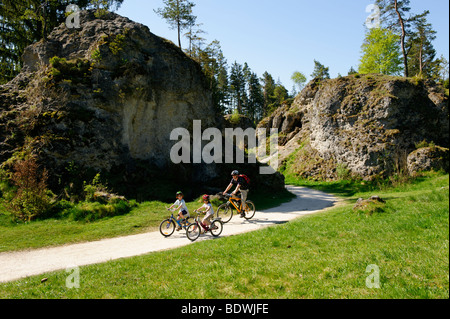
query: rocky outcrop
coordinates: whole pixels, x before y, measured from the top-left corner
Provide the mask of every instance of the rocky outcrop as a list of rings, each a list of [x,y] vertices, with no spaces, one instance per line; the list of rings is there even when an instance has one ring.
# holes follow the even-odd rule
[[[70,123],[54,121],[63,135],[72,128],[83,135],[91,135],[89,142],[78,145],[76,139],[70,139],[74,142],[64,153],[77,162],[83,162],[90,167],[107,168],[120,161],[124,153],[135,159],[150,160],[160,167],[166,166],[169,156],[170,133],[176,127],[190,128],[195,118],[210,126],[214,124],[215,114],[212,107],[211,94],[205,85],[204,79],[199,66],[174,45],[168,41],[153,35],[146,26],[131,21],[126,18],[112,14],[105,20],[94,19],[91,12],[85,12],[81,18],[81,30],[71,31],[63,24],[52,32],[47,42],[41,42],[27,48],[24,55],[24,70],[38,71],[42,65],[47,66],[48,85],[54,85],[66,99],[66,109],[70,112],[81,112],[94,119],[92,128],[87,122]],[[106,154],[109,160],[103,160]],[[101,125],[105,121],[109,125]]]
[[[325,81],[313,80],[296,98],[292,106],[279,110],[262,122],[261,126],[278,128],[283,139],[280,153],[284,159],[296,151],[293,162],[297,174],[306,177],[336,178],[341,174],[352,174],[368,179],[386,176],[406,169],[407,158],[410,153],[416,150],[416,145],[424,141],[445,147],[449,146],[449,122],[448,99],[432,82],[419,82],[409,79],[370,74],[371,75],[356,75]],[[289,147],[289,152],[284,152],[285,147]]]
[[[220,168],[213,165],[173,165],[170,160],[170,152],[174,142],[170,140],[171,132],[177,128],[183,128],[192,133],[194,120],[202,120],[202,128],[215,127],[222,128],[223,119],[218,118],[213,107],[212,96],[200,66],[171,42],[155,35],[145,26],[110,12],[101,19],[97,19],[92,11],[82,11],[80,18],[80,29],[68,29],[64,23],[52,31],[47,41],[40,41],[25,49],[23,70],[14,80],[0,88],[0,161],[5,166],[29,152],[39,157],[39,162],[50,170],[50,181],[54,189],[67,188],[68,181],[78,179],[81,183],[101,171],[110,186],[117,186],[119,193],[126,194],[138,185],[157,196],[158,179],[171,179],[176,190],[181,185],[203,184],[221,176]],[[224,179],[228,182],[228,170]]]
[[[436,171],[449,171],[449,160],[450,158],[449,153],[450,153],[448,148],[439,147],[433,146],[428,147],[423,147],[409,154],[407,158],[407,165],[408,171],[410,175],[414,175],[420,172],[433,170]]]

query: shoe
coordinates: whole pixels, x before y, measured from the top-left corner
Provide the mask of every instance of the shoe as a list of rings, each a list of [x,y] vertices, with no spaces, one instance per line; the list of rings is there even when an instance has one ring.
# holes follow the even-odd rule
[[[242,213],[240,216],[240,218],[245,218],[245,213]]]
[[[176,231],[181,231],[183,229],[181,227],[177,227]]]

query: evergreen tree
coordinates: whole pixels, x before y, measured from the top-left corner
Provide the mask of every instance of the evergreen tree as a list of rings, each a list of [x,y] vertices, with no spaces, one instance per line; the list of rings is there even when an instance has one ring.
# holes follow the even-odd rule
[[[269,75],[268,79],[268,83],[270,83],[272,94],[271,94],[266,102],[270,104],[264,107],[265,115],[265,116],[269,116],[270,115],[278,108],[289,98],[289,94],[288,90],[284,87],[280,81],[280,80],[276,81],[278,82],[272,86],[272,82],[273,80],[271,76]]]
[[[231,67],[230,76],[230,90],[236,109],[239,114],[243,114],[243,104],[245,92],[245,84],[246,84],[243,67],[235,61]]]
[[[415,15],[411,14],[410,0],[376,0],[376,4],[381,8],[381,14],[382,24],[399,36],[403,59],[404,76],[407,77],[411,75],[421,74],[425,76],[431,76],[437,69],[438,62],[435,58],[436,53],[432,45],[436,33],[432,28],[431,24],[428,23],[426,18],[430,11],[425,11],[421,14]]]
[[[201,37],[201,34],[205,34],[206,32],[200,29],[200,28],[202,24],[197,24],[195,25],[191,25],[189,28],[189,32],[185,33],[185,37],[187,37],[189,41],[189,46],[187,51],[190,56],[193,57],[195,56],[195,52],[196,48],[201,48],[205,41],[205,38]]]
[[[217,60],[217,70],[216,74],[217,86],[217,90],[216,94],[218,107],[220,110],[221,114],[225,114],[226,109],[230,108],[230,90],[228,76],[228,70],[227,61],[224,56],[221,49],[216,58]]]
[[[415,18],[408,13],[411,11],[410,0],[376,0],[376,4],[380,8],[381,14],[381,22],[383,26],[398,35],[400,40],[400,45],[403,57],[403,62],[404,76],[407,77],[409,76],[408,62],[408,50],[406,46],[407,38],[411,32],[411,21]]]
[[[273,98],[275,102],[273,103],[271,108],[273,109],[272,111],[281,106],[283,102],[287,100],[289,97],[289,93],[287,89],[282,85],[280,81],[279,80],[275,87],[274,92]]]
[[[195,5],[195,4],[186,0],[163,0],[164,5],[165,4],[164,8],[160,8],[154,11],[160,16],[165,19],[172,29],[176,29],[178,34],[178,44],[181,49],[181,34],[182,30],[188,29],[192,26],[194,26],[197,17],[193,15],[192,9]]]
[[[312,78],[326,79],[330,79],[329,71],[329,67],[326,67],[319,62],[315,60],[314,61],[315,66],[312,74],[311,75]]]
[[[409,51],[408,56],[408,71],[409,75],[417,75],[424,76],[429,78],[432,77],[437,68],[438,61],[435,60],[436,56],[436,51],[431,43],[436,37],[436,31],[434,31],[431,24],[427,22],[427,16],[430,11],[426,11],[420,15],[416,16],[412,23],[414,28],[414,32],[411,36],[408,42]]]
[[[251,72],[248,78],[248,103],[246,108],[247,110],[247,116],[251,119],[256,123],[262,119],[264,115],[264,98],[261,84],[258,77],[256,73]]]
[[[266,71],[263,75],[261,81],[262,81],[263,95],[264,100],[263,109],[264,116],[266,116],[270,115],[270,113],[269,106],[274,103],[274,99],[273,98],[276,85],[274,80],[272,76]]]
[[[349,75],[357,74],[358,73],[353,67],[353,65],[348,72],[348,76]]]
[[[436,73],[434,76],[435,80],[437,80],[444,84],[444,85],[448,90],[449,84],[449,63],[447,59],[442,55],[441,56],[437,61]]]
[[[199,46],[193,46],[192,51],[192,56],[200,65],[208,81],[211,92],[212,90],[214,107],[219,114],[224,114],[225,110],[229,105],[229,92],[227,68],[227,62],[222,52],[219,40],[215,40],[203,49]]]

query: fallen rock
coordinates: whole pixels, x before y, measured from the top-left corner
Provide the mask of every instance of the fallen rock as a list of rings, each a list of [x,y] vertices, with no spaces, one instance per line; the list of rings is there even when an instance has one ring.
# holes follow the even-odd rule
[[[353,208],[353,211],[358,212],[363,212],[368,215],[370,215],[376,212],[384,212],[384,207],[386,203],[387,202],[380,197],[378,196],[371,196],[371,197],[367,199],[359,198]]]
[[[431,147],[424,147],[412,152],[408,155],[407,162],[408,171],[411,175],[415,175],[420,172],[433,170],[436,171],[443,170],[449,172],[449,150],[450,149],[436,146]]]

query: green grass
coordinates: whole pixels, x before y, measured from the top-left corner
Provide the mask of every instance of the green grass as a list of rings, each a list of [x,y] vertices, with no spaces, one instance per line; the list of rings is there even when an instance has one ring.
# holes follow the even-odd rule
[[[161,221],[171,215],[165,208],[173,204],[156,201],[140,203],[128,213],[121,216],[109,217],[91,221],[76,221],[72,215],[81,214],[84,206],[88,205],[90,209],[98,207],[103,209],[107,206],[96,203],[83,203],[75,209],[75,213],[67,212],[68,218],[57,218],[35,221],[28,223],[13,223],[7,213],[0,210],[0,252],[23,250],[83,242],[153,231],[157,231]],[[262,192],[250,194],[249,199],[254,200],[258,210],[274,207],[292,199],[293,195],[287,192],[275,194]],[[199,200],[187,203],[188,209],[192,212],[203,204]],[[219,202],[214,202],[216,209]]]
[[[80,289],[69,289],[65,286],[68,273],[63,271],[50,273],[0,285],[0,298],[234,298],[449,298],[449,175],[430,175],[411,183],[390,188],[386,187],[375,194],[386,200],[386,205],[372,214],[354,212],[352,208],[357,198],[375,195],[372,191],[345,191],[347,200],[338,207],[285,224],[242,235],[201,242],[179,249],[109,262],[104,264],[82,267],[80,273]],[[370,265],[377,265],[380,270],[380,289],[370,289],[366,287],[366,268]],[[339,188],[338,184],[319,187]],[[46,282],[40,283],[43,277],[49,278]]]

